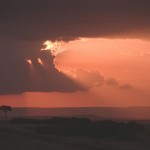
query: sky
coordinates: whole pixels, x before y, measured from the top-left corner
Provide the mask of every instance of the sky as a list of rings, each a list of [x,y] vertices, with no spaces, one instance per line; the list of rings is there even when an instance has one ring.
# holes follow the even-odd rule
[[[149,6],[150,2],[146,0],[71,0],[22,0],[1,0],[0,3],[0,89],[0,105],[10,105],[14,107],[118,107],[141,106],[150,106],[150,77],[150,33],[150,11]]]

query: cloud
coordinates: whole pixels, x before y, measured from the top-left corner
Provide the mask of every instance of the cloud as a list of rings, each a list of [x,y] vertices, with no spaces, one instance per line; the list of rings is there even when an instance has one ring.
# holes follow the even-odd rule
[[[106,80],[105,79],[105,84],[109,86],[118,86],[119,84],[115,79],[111,78],[110,78]]]
[[[124,90],[129,90],[134,88],[129,84],[122,84],[124,85],[120,85],[120,88]]]
[[[8,51],[10,52],[3,50],[5,51],[0,51],[0,69],[1,73],[0,74],[0,94],[20,94],[26,92],[39,92],[37,91],[44,92],[50,92],[54,91],[61,92],[72,92],[80,90],[84,90],[83,88],[73,81],[67,77],[61,72],[58,71],[55,67],[54,61],[55,57],[51,55],[52,54],[48,51],[39,51],[36,55],[32,55],[28,56],[28,58],[19,51]],[[26,61],[29,60],[31,61]]]
[[[66,77],[63,73],[58,71],[52,63],[53,58],[50,55],[41,53],[40,51],[43,40],[61,40],[68,41],[77,39],[81,37],[105,37],[116,38],[120,37],[149,38],[150,24],[150,10],[149,8],[150,2],[147,0],[78,0],[0,0],[0,11],[1,9],[0,18],[1,21],[0,26],[0,89],[0,94],[17,93],[22,93],[26,91],[60,91],[65,92],[69,91],[84,90],[78,84]],[[102,85],[104,81],[103,77],[97,73],[80,73],[83,77],[91,79],[87,82],[89,88],[92,85]],[[41,67],[41,64],[38,63],[38,58],[40,58],[46,66],[46,69]],[[31,59],[33,63],[33,68],[27,63],[26,59]],[[52,72],[47,68],[53,68]],[[113,84],[111,82],[109,80],[109,84]]]
[[[120,84],[117,80],[113,78],[110,78],[105,80],[105,84],[110,87],[116,87],[123,90],[129,90],[133,89],[133,86],[127,83],[123,84]]]
[[[30,50],[18,50],[20,49],[12,50],[6,49],[5,49],[0,50],[0,72],[1,70],[0,79],[0,94],[20,94],[26,92],[55,92],[53,91],[62,92],[87,91],[95,87],[109,86],[110,87],[117,87],[123,89],[132,89],[132,86],[128,84],[122,84],[124,85],[119,84],[114,78],[107,79],[103,76],[97,71],[87,71],[80,69],[77,70],[73,72],[75,78],[73,80],[63,73],[58,70],[55,66],[55,56],[51,55],[50,51]],[[7,43],[0,43],[0,45],[6,44],[7,48]],[[9,45],[11,45],[11,43],[9,40]]]
[[[0,8],[1,12],[0,17],[1,22],[0,26],[0,30],[1,36],[5,36],[10,37],[17,39],[30,40],[39,40],[39,41],[48,39],[53,40],[63,40],[67,41],[75,39],[81,37],[120,37],[124,38],[128,37],[135,38],[150,38],[150,8],[149,10],[150,0],[75,0],[31,0],[0,0]]]
[[[88,71],[81,69],[77,69],[77,70],[72,72],[73,75],[75,79],[76,80],[80,83],[81,83],[82,86],[87,90],[88,90],[96,86],[97,87],[102,86],[104,83],[104,77],[97,71]]]
[[[75,80],[79,82],[86,90],[89,90],[96,87],[98,88],[101,87],[105,87],[116,88],[124,90],[129,90],[133,89],[132,85],[126,83],[124,84],[120,84],[116,79],[112,78],[108,78],[108,79],[106,78],[97,71],[87,71],[82,69],[78,69],[74,71],[69,74],[73,74],[71,75],[74,76]]]

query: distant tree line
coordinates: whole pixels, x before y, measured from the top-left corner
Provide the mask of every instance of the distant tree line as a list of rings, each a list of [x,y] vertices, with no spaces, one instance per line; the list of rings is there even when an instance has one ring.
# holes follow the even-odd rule
[[[36,124],[35,131],[40,134],[47,135],[51,135],[70,136],[82,136],[98,138],[113,138],[131,140],[129,139],[134,139],[138,138],[138,135],[144,131],[144,129],[141,125],[136,123],[137,122],[119,122],[110,120],[102,121],[92,121],[86,118],[64,118],[54,117],[56,118],[48,119],[41,120],[35,119],[17,118],[12,120],[12,123],[27,124],[33,125]]]

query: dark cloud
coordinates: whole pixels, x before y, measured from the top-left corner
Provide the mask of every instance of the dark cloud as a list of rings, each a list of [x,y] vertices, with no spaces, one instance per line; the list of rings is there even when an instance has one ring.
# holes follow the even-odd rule
[[[1,36],[5,36],[12,37],[17,39],[36,40],[40,40],[47,39],[56,40],[63,39],[67,41],[75,38],[82,37],[130,37],[149,38],[150,28],[150,10],[149,8],[150,4],[150,0],[0,0],[0,30]]]
[[[44,92],[49,92],[53,91],[62,92],[73,92],[79,90],[86,90],[80,86],[76,83],[67,77],[61,72],[58,71],[55,67],[54,61],[55,57],[51,55],[52,54],[48,51],[41,51],[37,52],[37,55],[30,55],[27,59],[26,55],[22,55],[22,51],[11,51],[7,51],[3,50],[5,51],[0,51],[0,57],[1,55],[0,64],[0,71],[1,69],[0,77],[0,94],[20,94],[24,92],[39,92],[37,91]],[[43,64],[41,65],[38,61],[39,58],[41,60]],[[27,61],[28,58],[32,63],[33,64],[29,64]]]
[[[119,86],[121,87],[120,88],[125,90],[129,90],[134,88],[129,84],[124,84]]]
[[[30,78],[30,82],[28,90],[31,91],[44,91],[51,92],[49,91],[66,92],[73,92],[79,90],[86,90],[77,84],[77,83],[70,79],[65,75],[61,72],[56,69],[54,62],[55,56],[52,56],[50,52],[48,51],[41,51],[38,56],[41,60],[43,64],[42,66],[38,61],[37,57],[31,58],[33,65],[34,72],[32,72],[32,68],[31,67]]]
[[[125,90],[129,90],[133,89],[133,86],[127,83],[123,84],[120,84],[117,80],[113,78],[108,78],[110,79],[105,80],[105,83],[107,86],[120,88],[120,89]]]
[[[111,78],[110,78],[105,81],[106,85],[111,86],[118,86],[119,84],[115,79]]]

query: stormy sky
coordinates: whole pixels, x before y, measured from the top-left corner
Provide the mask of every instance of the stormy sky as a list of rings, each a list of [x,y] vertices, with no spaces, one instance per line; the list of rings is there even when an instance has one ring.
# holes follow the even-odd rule
[[[147,0],[86,0],[25,0],[0,0],[0,11],[1,9],[0,18],[1,22],[0,26],[0,30],[1,36],[14,38],[20,40],[42,40],[47,39],[56,40],[60,39],[69,40],[80,37],[114,37],[118,36],[123,37],[144,37],[149,38],[150,14],[150,10],[149,8],[150,2]]]
[[[53,57],[48,54],[43,54],[40,50],[43,41],[48,39],[53,41],[58,40],[69,41],[77,39],[81,37],[92,38],[104,37],[107,38],[137,38],[149,40],[150,38],[150,1],[146,0],[1,0],[0,3],[0,73],[0,94],[21,93],[28,91],[61,91],[66,92],[70,91],[83,90],[81,87],[61,73],[52,64]],[[48,67],[54,68],[52,72],[44,70],[37,61],[40,57]],[[34,63],[36,73],[32,71],[32,76],[31,73],[31,66],[27,63],[26,59],[31,59]],[[129,88],[130,85],[125,85],[121,88]]]

